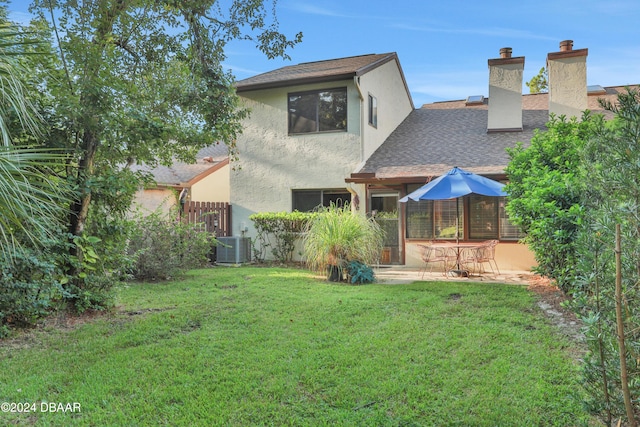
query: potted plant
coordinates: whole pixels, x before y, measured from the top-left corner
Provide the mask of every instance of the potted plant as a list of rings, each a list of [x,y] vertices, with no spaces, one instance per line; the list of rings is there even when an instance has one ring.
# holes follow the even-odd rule
[[[356,260],[366,264],[374,264],[378,259],[382,249],[384,233],[376,222],[361,215],[352,212],[349,203],[341,207],[333,204],[329,207],[322,209],[314,219],[309,222],[304,242],[304,251],[307,264],[311,270],[319,272],[326,272],[329,281],[342,281],[344,276],[343,272],[349,261]]]

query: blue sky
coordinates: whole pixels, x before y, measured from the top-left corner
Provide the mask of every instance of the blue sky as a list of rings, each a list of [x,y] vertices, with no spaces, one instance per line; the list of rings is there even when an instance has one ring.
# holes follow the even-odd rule
[[[512,47],[514,56],[525,56],[524,80],[529,80],[545,65],[547,53],[558,51],[560,41],[570,39],[574,41],[574,49],[588,48],[587,67],[587,84],[614,85],[640,84],[640,27],[636,22],[640,12],[640,2],[636,0],[582,1],[548,0],[490,1],[458,0],[439,1],[429,0],[412,1],[392,0],[279,0],[276,8],[281,30],[291,37],[298,31],[303,31],[303,42],[289,52],[291,61],[266,59],[250,42],[235,42],[228,46],[225,67],[231,70],[238,80],[287,65],[363,54],[397,52],[416,107],[432,102],[465,98],[470,95],[488,95],[488,59],[497,58],[501,47]],[[15,19],[24,19],[25,1],[13,1],[9,8]]]

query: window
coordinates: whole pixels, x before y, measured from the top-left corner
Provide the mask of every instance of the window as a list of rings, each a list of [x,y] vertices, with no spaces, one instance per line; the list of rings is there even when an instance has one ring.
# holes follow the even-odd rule
[[[505,209],[506,203],[506,198],[500,198],[499,202],[500,240],[517,240],[521,239],[524,235],[520,229],[520,228],[510,222]]]
[[[316,210],[319,206],[326,207],[330,206],[332,203],[341,206],[351,201],[351,194],[345,190],[292,190],[292,210],[296,210],[302,212],[308,212]]]
[[[459,200],[458,206],[459,222],[458,231],[460,239],[467,238],[471,240],[488,240],[492,239],[509,240],[519,240],[522,236],[520,229],[509,221],[505,208],[506,202],[506,197],[491,197],[472,194]],[[456,204],[455,200],[423,201],[416,202],[409,200],[406,204],[406,237],[410,239],[455,239]],[[408,192],[414,191],[420,185],[410,185],[406,187]],[[469,227],[465,235],[464,227]],[[464,218],[466,213],[469,218]]]
[[[498,239],[498,212],[499,198],[473,194],[469,196],[469,238],[483,240]]]
[[[425,200],[417,202],[409,200],[406,205],[406,237],[418,239],[456,239],[456,224],[457,218],[459,218],[458,231],[460,239],[463,237],[464,211],[462,202],[457,204],[455,199],[447,200]],[[408,192],[414,191],[419,185],[408,186]],[[456,206],[458,206],[458,215],[456,215]]]
[[[289,94],[288,99],[289,124],[288,125],[289,134],[311,133],[343,131],[347,131],[347,93],[346,88],[332,89]]]
[[[375,97],[370,94],[368,96],[368,123],[373,126],[377,128],[377,101],[376,97]]]

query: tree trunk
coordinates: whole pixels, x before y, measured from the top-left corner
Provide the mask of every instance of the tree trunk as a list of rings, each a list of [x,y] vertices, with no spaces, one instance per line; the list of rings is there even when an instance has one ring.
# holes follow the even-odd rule
[[[615,298],[617,326],[620,366],[621,384],[628,421],[628,427],[636,427],[636,424],[633,405],[631,401],[628,379],[628,375],[626,361],[626,351],[624,331],[624,323],[622,309],[622,284],[621,261],[621,239],[620,224],[616,224],[616,237],[615,248],[616,270]]]
[[[83,232],[87,217],[91,198],[91,190],[87,184],[88,178],[92,176],[93,172],[93,166],[98,145],[98,139],[96,133],[85,129],[81,143],[85,153],[79,162],[76,183],[82,190],[77,199],[72,203],[70,215],[70,233],[75,236],[81,236]]]
[[[84,150],[84,154],[79,161],[78,168],[76,175],[76,182],[77,188],[81,189],[76,199],[72,203],[70,207],[69,220],[69,231],[72,239],[77,236],[83,235],[92,195],[88,181],[93,173],[93,166],[98,144],[97,133],[85,130],[83,134],[82,143]],[[70,262],[66,269],[68,274],[71,278],[70,285],[72,286],[71,290],[73,294],[79,289],[84,288],[83,279],[81,278],[83,254],[79,247],[71,240],[69,247],[70,260],[76,258],[77,262]],[[71,304],[75,304],[77,298],[70,298]]]

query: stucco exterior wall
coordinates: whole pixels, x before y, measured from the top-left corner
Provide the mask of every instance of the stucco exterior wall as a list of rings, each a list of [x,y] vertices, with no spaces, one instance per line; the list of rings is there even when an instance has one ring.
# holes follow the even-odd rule
[[[234,235],[241,235],[244,228],[249,229],[245,234],[251,237],[255,235],[249,215],[259,212],[292,210],[292,189],[315,189],[346,188],[345,179],[361,160],[360,133],[360,101],[358,91],[352,81],[347,81],[291,87],[282,89],[271,89],[242,94],[245,106],[251,109],[250,118],[244,122],[243,134],[237,140],[239,159],[235,165],[236,169],[231,171],[231,200],[233,216]],[[347,131],[296,135],[288,136],[287,105],[288,93],[315,89],[347,87]]]
[[[364,99],[363,104],[366,112],[362,115],[363,125],[363,161],[369,158],[373,153],[408,115],[414,109],[403,80],[397,61],[390,61],[360,77],[360,88]],[[377,98],[377,128],[368,123],[368,94]]]
[[[207,176],[192,185],[191,190],[190,199],[193,201],[216,202],[230,202],[230,165],[226,165]]]
[[[523,124],[522,117],[522,87],[524,63],[524,59],[521,63],[511,63],[496,65],[490,65],[489,70],[489,95],[488,130],[503,129],[522,129]]]
[[[588,106],[586,67],[586,55],[552,60],[547,61],[549,87],[549,113],[557,116],[564,115],[568,118],[573,116],[581,119],[582,113]]]
[[[157,189],[138,190],[135,196],[134,203],[134,210],[139,207],[143,212],[152,213],[159,209],[164,213],[168,213],[177,203],[177,195],[175,190],[164,188]]]

